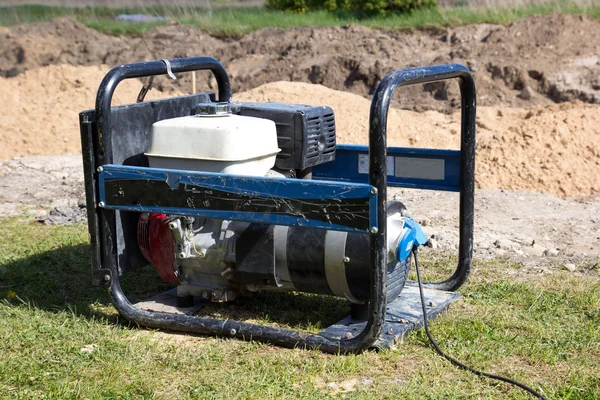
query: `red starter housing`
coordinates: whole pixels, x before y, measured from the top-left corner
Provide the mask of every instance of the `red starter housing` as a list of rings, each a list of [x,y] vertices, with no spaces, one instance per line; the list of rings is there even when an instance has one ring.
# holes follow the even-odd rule
[[[176,258],[175,243],[172,233],[168,225],[168,220],[166,214],[152,214],[144,213],[139,216],[137,231],[137,239],[139,247],[145,259],[153,265],[160,276],[165,280],[172,283],[180,283],[180,280],[176,274],[173,265]]]

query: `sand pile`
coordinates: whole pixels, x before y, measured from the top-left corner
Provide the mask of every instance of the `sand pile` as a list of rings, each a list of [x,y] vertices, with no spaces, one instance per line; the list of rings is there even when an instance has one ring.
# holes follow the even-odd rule
[[[600,106],[574,102],[528,109],[493,107],[479,107],[478,112],[477,187],[484,188],[526,189],[562,196],[600,193]],[[106,67],[78,67],[62,65],[32,69],[13,78],[0,78],[0,160],[23,155],[54,155],[80,152],[78,112],[93,107],[97,88],[106,71]],[[275,82],[235,95],[234,101],[275,101],[330,106],[335,110],[339,143],[367,144],[369,101],[359,95],[332,90],[323,86],[301,83]],[[442,148],[458,148],[460,136],[460,113],[447,114],[431,111],[422,113],[392,109],[389,115],[388,145]],[[123,82],[119,87],[114,100],[115,104],[135,101],[142,83],[136,80]],[[164,93],[154,90],[148,93],[147,99],[168,96]]]
[[[78,123],[78,112],[93,108],[97,89],[108,68],[99,66],[81,67],[66,65],[53,65],[47,67],[32,69],[13,78],[0,78],[0,160],[17,156],[34,155],[55,155],[81,152]],[[142,85],[138,79],[123,82],[118,86],[112,104],[118,104],[135,102],[138,93]],[[156,98],[167,95],[153,89],[147,94],[147,99]]]
[[[70,18],[60,18],[53,21],[19,25],[0,29],[0,76],[11,77],[30,69],[56,64],[87,65],[116,65],[130,62],[204,55],[213,56],[224,64],[236,89],[245,91],[273,81],[297,81],[318,84],[368,97],[383,76],[394,70],[412,67],[456,62],[466,65],[473,71],[479,95],[479,104],[489,106],[530,107],[560,101],[580,100],[600,104],[600,41],[592,39],[600,37],[600,20],[591,17],[572,15],[548,14],[519,19],[507,26],[491,24],[476,24],[446,28],[401,30],[373,29],[358,25],[339,27],[301,27],[288,29],[272,28],[263,29],[238,38],[213,37],[198,28],[182,25],[159,26],[135,37],[117,37],[104,35]],[[403,108],[417,111],[432,110],[451,112],[458,106],[458,85],[436,84],[403,88],[403,96],[395,102]],[[185,92],[190,86],[190,75],[182,74],[175,84]],[[209,83],[205,73],[200,79],[203,84]],[[156,83],[160,86],[167,81],[159,78]]]
[[[338,91],[319,85],[294,82],[273,82],[233,96],[234,101],[250,101],[265,102],[269,101],[317,105],[326,105],[332,107],[335,113],[338,138],[338,143],[359,144],[367,144],[370,107],[370,101],[362,97],[351,93]],[[433,111],[429,111],[421,113],[405,110],[392,109],[388,118],[388,146],[413,146],[440,148],[458,148],[460,139],[460,114],[448,115]],[[446,132],[442,134],[432,134],[435,128],[438,132],[441,126]]]
[[[514,190],[530,190],[562,196],[600,193],[600,106],[575,102],[533,108],[529,110],[503,107],[479,107],[477,122],[477,188],[502,188]],[[238,101],[281,101],[331,106],[335,110],[339,143],[367,144],[370,101],[356,95],[332,90],[322,86],[299,83],[275,82],[235,96]],[[460,113],[448,115],[433,111],[422,113],[392,109],[388,119],[388,144],[392,146],[409,146],[459,149],[460,140]]]

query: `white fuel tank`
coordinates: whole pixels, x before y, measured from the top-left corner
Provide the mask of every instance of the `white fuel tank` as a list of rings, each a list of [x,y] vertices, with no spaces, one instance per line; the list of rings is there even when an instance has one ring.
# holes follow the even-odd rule
[[[263,176],[274,166],[276,155],[280,150],[277,145],[277,133],[275,123],[270,120],[252,117],[232,115],[228,103],[204,103],[197,105],[197,115],[163,120],[153,124],[149,149],[146,154],[149,160],[150,167],[223,173],[239,175]]]

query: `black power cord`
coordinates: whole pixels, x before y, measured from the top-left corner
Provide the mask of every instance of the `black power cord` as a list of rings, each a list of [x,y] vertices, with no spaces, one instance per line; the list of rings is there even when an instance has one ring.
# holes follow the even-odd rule
[[[413,251],[421,301],[423,313],[424,328],[427,336],[433,346],[438,353],[453,364],[478,376],[482,376],[501,381],[514,385],[528,392],[539,399],[546,400],[544,396],[526,385],[512,379],[480,371],[470,367],[464,364],[443,352],[432,336],[429,330],[426,311],[425,301],[423,291],[423,287],[419,268],[417,252],[416,246]]]

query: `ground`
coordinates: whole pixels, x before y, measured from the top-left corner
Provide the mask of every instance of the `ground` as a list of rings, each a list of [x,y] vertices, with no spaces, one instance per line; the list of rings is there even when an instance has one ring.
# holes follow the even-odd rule
[[[471,281],[461,289],[463,298],[431,326],[446,350],[475,366],[523,380],[553,398],[598,398],[600,394],[600,284],[600,83],[600,44],[588,38],[600,35],[600,21],[587,17],[552,14],[518,20],[509,26],[487,24],[405,31],[367,29],[361,26],[261,30],[240,38],[217,38],[191,27],[174,24],[155,28],[137,37],[112,37],[92,30],[71,19],[15,26],[0,30],[0,300],[0,351],[6,356],[0,366],[0,398],[31,398],[43,395],[53,398],[105,397],[268,398],[396,397],[423,398],[525,398],[521,391],[466,375],[432,354],[422,331],[407,338],[393,350],[356,356],[331,356],[299,349],[285,350],[262,344],[150,331],[131,326],[118,317],[101,288],[91,288],[77,113],[93,106],[96,88],[110,64],[203,54],[218,57],[230,71],[236,101],[279,101],[330,105],[335,109],[339,143],[366,143],[369,97],[380,78],[393,69],[457,61],[471,67],[478,87],[478,130],[474,265]],[[438,84],[402,92],[390,114],[390,145],[457,149],[460,142],[458,87]],[[427,279],[447,275],[455,265],[458,240],[458,194],[395,189],[388,195],[405,203],[435,245],[423,251],[423,266]],[[344,302],[299,294],[287,297],[265,294],[232,306],[251,311],[248,318],[271,324],[318,330],[347,313]],[[148,95],[156,98],[190,92],[190,75],[181,75],[175,83],[162,78]],[[147,269],[140,279],[125,282],[134,299],[165,289]],[[133,102],[142,83],[132,80],[119,89],[114,103]],[[209,76],[199,75],[203,87],[215,88]],[[236,315],[236,310],[218,309],[222,315]]]

